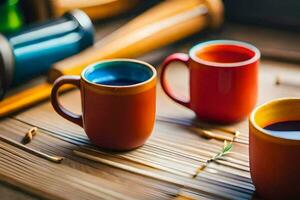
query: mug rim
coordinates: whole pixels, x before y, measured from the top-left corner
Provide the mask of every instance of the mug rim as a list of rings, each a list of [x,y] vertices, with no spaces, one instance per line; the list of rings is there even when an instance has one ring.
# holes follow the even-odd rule
[[[189,57],[193,60],[204,65],[214,67],[238,67],[248,65],[255,62],[260,59],[261,55],[261,54],[258,48],[253,45],[249,43],[240,41],[232,40],[209,40],[211,41],[202,42],[192,47],[189,51]],[[202,59],[197,56],[196,55],[196,51],[197,52],[204,47],[208,46],[210,45],[231,45],[245,48],[253,52],[254,56],[249,59],[242,61],[238,62],[226,63],[217,62],[209,61]]]
[[[255,108],[251,113],[249,120],[250,125],[258,131],[255,132],[262,136],[277,142],[282,142],[292,144],[300,144],[300,139],[294,139],[277,136],[275,136],[271,134],[263,128],[256,123],[255,118],[256,113],[260,111],[263,108],[267,106],[281,102],[298,101],[300,102],[300,98],[292,97],[283,97],[285,98],[280,98],[269,101]]]
[[[134,59],[120,58],[122,59],[108,59],[101,61],[99,61],[89,65],[82,71],[81,76],[82,79],[89,84],[99,88],[116,89],[136,88],[136,87],[145,85],[148,83],[149,83],[154,80],[157,75],[156,69],[151,65],[150,64],[143,61],[138,60]],[[140,64],[147,67],[152,73],[151,77],[146,80],[135,84],[118,86],[112,85],[106,85],[97,83],[97,84],[90,81],[85,77],[85,74],[89,69],[94,67],[100,64],[115,62],[121,62],[119,61],[124,62],[135,63]]]

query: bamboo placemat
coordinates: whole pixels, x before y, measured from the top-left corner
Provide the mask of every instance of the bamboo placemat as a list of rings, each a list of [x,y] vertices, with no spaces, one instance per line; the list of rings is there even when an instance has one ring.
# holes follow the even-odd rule
[[[112,152],[104,151],[91,145],[81,128],[66,121],[55,113],[49,102],[45,102],[35,107],[6,119],[0,121],[0,135],[11,139],[15,141],[20,142],[28,129],[33,126],[38,127],[38,133],[27,146],[47,154],[66,157],[60,164],[53,163],[28,153],[5,142],[0,141],[0,179],[16,186],[26,191],[48,199],[247,199],[251,198],[255,190],[252,184],[249,172],[248,143],[248,129],[247,120],[224,128],[238,130],[242,132],[234,143],[232,153],[223,160],[211,163],[194,178],[193,177],[199,167],[205,164],[206,160],[217,153],[222,148],[223,142],[218,140],[201,137],[195,131],[190,129],[185,125],[175,123],[193,124],[197,123],[192,112],[174,103],[166,97],[158,85],[157,114],[157,120],[153,134],[144,146],[135,150],[127,152]],[[286,65],[263,61],[260,68],[260,87],[259,104],[273,98],[287,96],[300,96],[300,88],[288,85],[275,85],[276,76],[287,77],[299,76],[300,69],[292,65]],[[187,91],[184,67],[175,66],[172,70],[170,78],[179,91]],[[61,97],[62,102],[70,109],[80,112],[79,91],[73,91]],[[230,136],[230,135],[214,129],[209,125],[200,123],[201,127],[212,128],[214,133]],[[82,158],[82,156],[89,157],[89,159]]]

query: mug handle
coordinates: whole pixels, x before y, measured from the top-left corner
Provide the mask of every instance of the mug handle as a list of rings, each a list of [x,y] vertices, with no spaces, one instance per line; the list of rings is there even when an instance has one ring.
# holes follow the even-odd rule
[[[178,97],[172,90],[169,84],[168,84],[165,74],[166,76],[166,71],[170,63],[171,64],[173,62],[180,62],[184,64],[188,69],[189,67],[188,65],[189,57],[187,54],[181,53],[176,53],[167,57],[164,61],[162,65],[162,69],[160,79],[161,84],[162,88],[167,95],[173,100],[178,103],[188,108],[190,107],[190,101],[182,97]]]
[[[53,87],[51,93],[51,102],[54,109],[57,113],[66,119],[82,127],[83,127],[83,124],[82,115],[78,115],[70,111],[69,111],[60,104],[58,100],[58,92],[59,88],[63,86],[65,84],[70,84],[74,85],[80,89],[80,76],[63,76],[59,78],[54,82]]]

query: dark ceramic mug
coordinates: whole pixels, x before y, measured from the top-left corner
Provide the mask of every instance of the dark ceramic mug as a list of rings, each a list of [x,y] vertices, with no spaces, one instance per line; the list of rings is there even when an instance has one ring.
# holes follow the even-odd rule
[[[144,62],[130,59],[114,59],[100,62],[90,65],[81,73],[81,77],[77,76],[63,76],[56,80],[53,87],[51,96],[52,104],[57,113],[63,117],[83,127],[91,142],[99,147],[116,150],[127,150],[142,146],[151,133],[155,122],[156,98],[156,70],[150,65]],[[67,110],[59,103],[57,98],[58,94],[58,89],[65,84],[71,84],[80,87],[82,104],[82,115],[77,115]]]

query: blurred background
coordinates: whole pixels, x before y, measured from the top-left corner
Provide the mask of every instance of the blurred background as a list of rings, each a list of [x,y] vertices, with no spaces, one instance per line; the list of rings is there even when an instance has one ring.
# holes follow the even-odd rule
[[[296,35],[300,30],[300,1],[296,0],[238,0],[224,0],[225,16],[225,22],[221,28],[217,30],[218,36],[211,32],[206,35],[208,38],[219,37],[238,39],[251,42],[262,48],[264,56],[282,59],[289,61],[299,62],[300,57],[298,52],[299,41]],[[25,27],[31,26],[32,24],[39,23],[62,16],[67,11],[75,9],[81,9],[91,18],[96,28],[108,23],[113,24],[124,23],[163,0],[151,0],[147,1],[139,0],[42,0],[0,0],[0,32],[7,34],[13,33]],[[96,39],[103,36],[101,33]],[[203,32],[201,32],[201,38],[203,38]]]
[[[81,9],[87,13],[91,17],[93,21],[98,21],[105,18],[116,16],[122,14],[136,14],[153,5],[160,2],[159,0],[141,1],[143,0],[71,0],[0,0],[0,7],[1,16],[0,31],[3,32],[10,32],[35,22],[40,22],[60,16],[66,12],[73,9]],[[296,0],[238,0],[224,0],[226,21],[242,23],[246,23],[260,25],[277,28],[281,28],[293,30],[300,30],[300,1]]]
[[[5,94],[1,89],[24,83],[25,79],[30,80],[34,77],[45,74],[51,67],[53,63],[75,54],[92,45],[94,41],[98,41],[111,33],[148,9],[164,1],[160,0],[66,0],[0,0],[0,33],[6,38],[0,40],[0,55],[4,63],[0,60],[0,100]],[[215,29],[201,29],[195,34],[184,37],[166,47],[162,47],[140,58],[156,66],[161,63],[164,57],[172,52],[188,49],[199,42],[212,39],[229,39],[245,41],[253,44],[261,50],[263,59],[271,59],[294,63],[300,63],[300,0],[223,0],[224,10],[224,22]],[[82,17],[63,14],[74,9],[79,9],[86,13],[93,23],[89,28],[78,25],[77,20],[82,21]],[[71,39],[72,45],[68,46],[58,42],[56,47],[50,47],[50,37],[57,39],[61,37],[62,41],[66,41],[66,37],[71,33],[80,35],[81,41]],[[18,81],[7,80],[12,73],[1,66],[11,66],[14,61],[14,67],[5,68],[14,68],[14,74],[12,78]],[[26,53],[27,46],[34,44],[42,45],[41,40],[45,45]],[[7,59],[9,46],[13,48],[14,58]],[[77,23],[77,27],[67,28],[68,23]],[[60,25],[61,30],[57,30],[55,25]],[[30,70],[24,72],[25,68]],[[199,0],[200,3],[206,0]],[[182,0],[182,5],[186,4]]]

